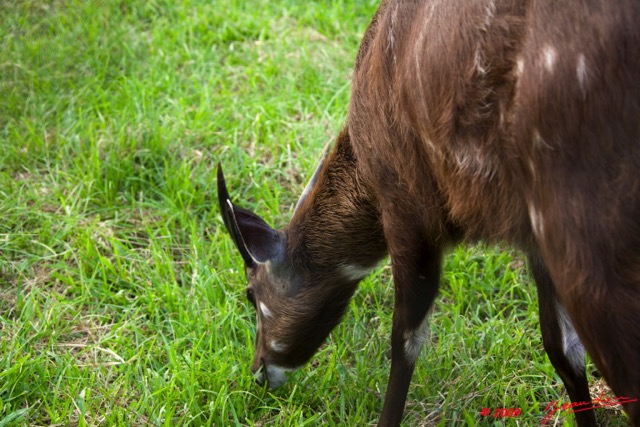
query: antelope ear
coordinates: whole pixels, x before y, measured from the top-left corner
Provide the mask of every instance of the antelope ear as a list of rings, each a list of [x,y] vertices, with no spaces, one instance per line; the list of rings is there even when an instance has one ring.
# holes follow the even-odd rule
[[[217,174],[218,197],[219,205],[225,225],[247,266],[252,267],[274,258],[280,251],[282,247],[282,241],[280,235],[258,216],[250,211],[236,206],[231,201],[227,189],[221,165],[219,163]]]

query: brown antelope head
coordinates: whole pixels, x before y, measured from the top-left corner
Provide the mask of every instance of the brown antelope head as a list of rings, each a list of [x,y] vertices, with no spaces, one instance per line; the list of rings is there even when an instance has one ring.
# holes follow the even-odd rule
[[[353,171],[347,173],[349,157],[344,155],[348,147],[346,143],[347,137],[344,133],[337,143],[340,149],[327,160],[327,152],[297,204],[293,219],[284,230],[275,230],[257,215],[232,203],[226,186],[222,168],[218,167],[218,197],[224,223],[244,261],[247,281],[247,298],[256,310],[257,322],[257,336],[252,370],[260,384],[266,382],[271,389],[286,383],[288,373],[295,370],[308,361],[340,320],[358,283],[384,255],[384,245],[377,215],[363,187],[354,187],[352,181]],[[321,173],[329,163],[340,173]],[[323,185],[324,190],[316,191],[317,182],[331,183],[331,187]],[[365,215],[358,214],[359,210],[369,208]],[[361,234],[356,240],[348,237]]]

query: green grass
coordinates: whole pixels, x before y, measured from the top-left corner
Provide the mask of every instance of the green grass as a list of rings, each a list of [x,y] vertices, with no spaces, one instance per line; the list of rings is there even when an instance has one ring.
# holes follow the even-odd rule
[[[245,301],[242,262],[224,229],[215,201],[215,167],[223,161],[233,196],[277,226],[283,226],[325,143],[340,129],[346,114],[351,68],[361,35],[376,7],[373,1],[201,0],[164,1],[0,0],[0,415],[0,426],[111,426],[239,425],[256,426],[373,425],[380,413],[389,367],[389,335],[393,294],[388,266],[381,268],[361,285],[344,320],[315,358],[284,387],[272,393],[254,384],[249,370],[255,331],[253,311]],[[548,402],[568,399],[541,346],[534,290],[518,253],[480,246],[458,249],[447,258],[442,294],[431,318],[431,340],[420,358],[408,399],[405,426],[516,425],[516,419],[489,421],[478,414],[483,407],[522,408],[519,425],[537,425]],[[625,424],[622,414],[599,409],[597,416],[608,426]],[[560,413],[552,425],[571,425],[572,416]]]

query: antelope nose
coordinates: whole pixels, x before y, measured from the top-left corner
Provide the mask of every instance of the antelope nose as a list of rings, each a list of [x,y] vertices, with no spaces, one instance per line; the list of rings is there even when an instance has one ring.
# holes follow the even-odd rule
[[[286,368],[271,364],[267,364],[263,358],[262,358],[252,366],[251,370],[256,381],[261,386],[266,384],[270,390],[276,389],[287,382],[289,374],[296,369],[290,368]]]

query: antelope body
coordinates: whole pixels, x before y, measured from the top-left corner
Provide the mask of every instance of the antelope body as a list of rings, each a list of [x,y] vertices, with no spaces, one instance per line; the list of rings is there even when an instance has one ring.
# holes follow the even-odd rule
[[[411,376],[426,333],[426,315],[437,293],[444,250],[461,241],[503,241],[525,252],[538,290],[541,330],[545,349],[573,402],[590,402],[584,359],[585,349],[617,397],[640,398],[640,2],[629,0],[446,0],[383,1],[366,32],[356,59],[347,123],[301,197],[289,225],[276,231],[256,215],[231,203],[220,168],[218,174],[219,201],[225,224],[245,261],[249,298],[257,309],[258,328],[253,372],[272,388],[286,382],[287,373],[306,363],[341,318],[359,281],[386,255],[390,257],[395,287],[390,378],[379,426],[399,425]],[[633,424],[640,427],[640,405],[638,401],[623,405]],[[579,426],[596,426],[594,410],[575,413]]]

